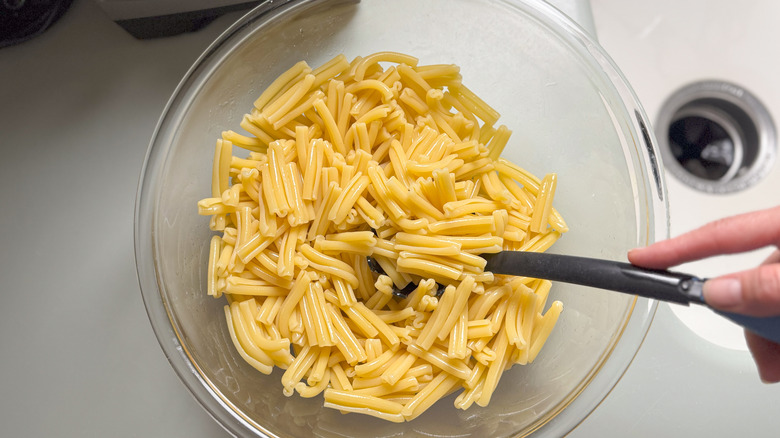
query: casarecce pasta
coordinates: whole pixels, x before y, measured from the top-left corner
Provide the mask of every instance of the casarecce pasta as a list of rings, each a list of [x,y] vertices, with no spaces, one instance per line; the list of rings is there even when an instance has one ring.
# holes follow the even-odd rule
[[[414,419],[442,397],[460,389],[454,405],[459,409],[488,404],[503,372],[511,366],[533,362],[562,312],[561,302],[546,303],[551,282],[531,278],[500,276],[484,271],[485,261],[478,255],[503,250],[545,251],[569,228],[552,204],[557,182],[555,173],[539,178],[500,156],[512,133],[505,125],[494,127],[500,115],[464,85],[456,65],[418,65],[418,59],[401,53],[381,52],[350,61],[341,54],[315,70],[301,61],[273,81],[239,123],[245,134],[227,130],[216,143],[210,196],[198,202],[199,214],[211,216],[210,228],[218,233],[210,240],[207,291],[214,298],[226,296],[225,315],[234,346],[248,363],[266,375],[276,367],[286,370],[281,379],[284,394],[312,397],[323,393],[325,405],[344,412],[358,412],[397,422]],[[415,285],[406,297],[396,297],[393,290]],[[369,268],[367,257],[374,259],[384,273],[378,274]],[[244,156],[233,155],[234,145],[248,151]]]

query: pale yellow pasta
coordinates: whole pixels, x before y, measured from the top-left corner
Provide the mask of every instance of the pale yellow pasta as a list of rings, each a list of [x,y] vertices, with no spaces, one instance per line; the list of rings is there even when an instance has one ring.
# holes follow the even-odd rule
[[[551,334],[563,307],[558,300],[548,304],[551,282],[529,278],[492,275],[480,254],[506,250],[545,251],[569,229],[561,214],[552,206],[558,178],[550,172],[541,179],[500,155],[511,146],[509,127],[495,126],[500,114],[463,84],[459,67],[449,64],[419,65],[416,57],[394,52],[380,52],[350,61],[342,54],[313,70],[303,60],[281,75],[257,99],[238,125],[246,132],[224,131],[215,145],[210,195],[198,202],[198,214],[211,216],[209,227],[220,234],[209,239],[206,294],[228,300],[224,310],[231,339],[239,355],[260,372],[270,374],[275,367],[285,370],[281,377],[282,392],[287,396],[324,397],[324,405],[342,412],[360,413],[395,422],[411,421],[444,396],[461,389],[453,405],[460,409],[488,403],[509,366],[532,363]],[[247,150],[246,156],[233,156],[234,147]]]
[[[258,314],[254,318],[260,323],[270,327],[277,328],[273,324],[275,317],[279,310],[283,301],[283,297],[272,297],[265,300],[258,310]]]
[[[301,320],[303,328],[303,332],[307,340],[307,344],[315,346],[319,345],[320,337],[318,336],[316,324],[317,315],[315,313],[316,309],[312,308],[314,304],[312,299],[310,298],[310,294],[304,294],[299,305]],[[307,290],[310,290],[314,287],[310,284]]]
[[[393,282],[387,276],[380,276],[380,277],[375,285],[376,292],[371,296],[364,303],[366,307],[374,311],[378,311],[389,306],[393,296]],[[380,283],[380,280],[386,280],[384,281]]]
[[[369,178],[358,172],[346,185],[345,188],[335,202],[333,207],[329,213],[328,220],[336,222],[343,222],[359,197],[360,197],[367,186],[369,182]]]
[[[403,285],[408,283],[403,274],[398,271],[397,261],[398,255],[393,253],[393,257],[386,257],[385,255],[381,255],[376,252],[372,256],[373,260],[377,262],[385,273],[392,281],[396,285]]]
[[[397,345],[400,341],[398,337],[390,328],[377,314],[362,303],[358,302],[353,308],[367,320],[377,329],[379,338],[380,336],[387,345],[393,346]]]
[[[376,312],[383,321],[387,323],[395,323],[400,322],[407,319],[415,316],[414,308],[410,307],[404,307],[403,309],[397,310],[393,310],[385,311],[381,310]]]
[[[467,354],[467,330],[468,318],[467,309],[463,308],[458,318],[449,335],[448,355],[453,358],[465,359]]]
[[[226,285],[224,293],[248,296],[261,296],[272,297],[283,296],[287,294],[286,290],[275,285],[269,284],[262,280],[251,279],[235,276],[231,276],[226,279]]]
[[[416,356],[409,353],[402,353],[395,355],[395,358],[388,367],[388,368],[384,370],[381,376],[381,380],[386,383],[392,385],[396,383],[403,376],[408,372],[416,360]]]
[[[355,306],[350,306],[342,309],[350,322],[356,327],[359,334],[368,338],[373,338],[377,336],[379,332],[361,313],[356,310]]]
[[[315,240],[317,236],[326,234],[329,223],[328,223],[326,215],[329,210],[333,205],[340,194],[342,189],[337,186],[337,183],[333,182],[334,183],[323,184],[320,186],[327,187],[327,192],[323,194],[322,199],[317,209],[313,220],[309,225],[309,231],[307,236],[307,240],[311,241]],[[328,174],[323,168],[323,183]]]
[[[417,391],[420,386],[420,384],[414,376],[408,376],[391,385],[379,381],[377,385],[360,388],[355,388],[355,392],[362,394],[381,397],[393,394],[402,394]]]
[[[373,377],[380,371],[384,370],[390,363],[390,358],[396,353],[392,350],[387,350],[379,356],[362,364],[355,365],[355,372],[356,376],[365,378],[368,377]],[[356,384],[353,380],[353,386]]]
[[[291,68],[278,77],[256,100],[254,103],[255,108],[260,110],[264,109],[271,100],[278,94],[284,91],[285,86],[293,84],[296,77],[301,74],[310,74],[311,69],[305,61],[300,61]]]
[[[482,338],[490,337],[494,334],[491,329],[491,325],[488,319],[477,319],[469,320],[467,315],[467,334],[466,332],[467,339]]]
[[[269,349],[267,345],[258,345],[258,340],[263,340],[256,334],[257,325],[251,323],[251,316],[241,310],[241,302],[233,302],[228,306],[230,313],[231,319],[238,340],[248,354],[257,360],[265,364],[273,364],[273,360],[270,356],[269,351],[276,351],[284,346],[273,346]]]
[[[298,274],[294,284],[285,298],[281,306],[279,313],[278,324],[280,332],[284,337],[290,337],[290,322],[293,311],[299,303],[310,284],[314,279],[311,273],[301,270]]]
[[[540,322],[534,324],[534,332],[531,338],[531,345],[529,353],[529,361],[533,361],[546,341],[563,309],[561,302],[555,301],[550,308],[541,318]]]
[[[450,87],[450,91],[455,95],[457,99],[471,109],[471,111],[488,125],[491,126],[497,121],[500,116],[498,112],[490,106],[476,94],[461,83],[454,87]]]
[[[267,360],[267,356],[263,352],[261,356],[264,360],[262,361],[249,354],[239,340],[237,332],[236,324],[242,324],[238,321],[234,321],[229,305],[224,306],[224,311],[230,336],[236,349],[244,360],[259,371],[265,374],[270,374],[273,369],[272,364]]]
[[[380,62],[392,62],[398,64],[405,64],[413,67],[417,66],[418,59],[412,56],[406,54],[395,52],[378,52],[362,58],[357,66],[355,73],[355,80],[359,81],[365,78],[365,74],[369,67]]]
[[[257,306],[254,299],[231,303],[231,309],[237,305],[240,314],[242,323],[248,328],[248,331],[255,345],[265,352],[273,359],[275,363],[287,366],[292,360],[289,350],[290,342],[286,339],[272,339],[265,334],[262,326],[251,323],[257,316],[252,312],[256,312]]]
[[[436,284],[433,279],[424,279],[419,282],[414,290],[408,295],[406,299],[402,300],[399,305],[415,309],[418,312],[415,316],[415,321],[419,321],[425,318],[426,320],[429,316],[427,312],[420,314],[421,310],[419,307],[420,303],[424,301],[435,300],[437,299],[430,295],[435,294]],[[417,324],[418,322],[413,323]]]
[[[450,332],[457,322],[462,313],[467,313],[467,306],[468,300],[475,286],[475,280],[473,276],[466,276],[454,290],[454,299],[453,304],[447,315],[446,319],[440,328],[437,336],[439,340],[444,340],[449,336]]]
[[[331,304],[325,307],[330,314],[333,327],[333,331],[332,335],[338,348],[345,357],[348,364],[353,366],[362,361],[367,360],[367,355],[357,338],[341,315],[335,309]]]
[[[352,387],[350,379],[346,374],[340,362],[337,362],[333,364],[328,364],[331,371],[331,385],[333,389],[347,391],[352,391]]]
[[[261,114],[268,122],[272,123],[279,119],[289,111],[293,109],[298,102],[311,88],[315,80],[315,76],[307,73],[301,81],[297,82],[285,92],[261,110]]]
[[[349,307],[357,303],[357,299],[354,293],[354,289],[341,278],[333,278],[333,288],[335,289],[338,300],[339,306],[345,307]]]
[[[406,419],[411,419],[415,418],[439,399],[447,395],[457,382],[457,377],[442,372],[413,397],[404,407],[402,413]]]
[[[434,346],[425,350],[415,344],[408,346],[408,351],[420,358],[428,362],[433,366],[447,373],[459,378],[464,379],[468,377],[470,370],[468,363],[464,360],[449,357],[444,349]]]
[[[310,310],[312,314],[312,320],[317,338],[317,344],[321,346],[331,346],[335,344],[332,338],[333,331],[330,313],[325,310],[325,300],[322,286],[318,283],[312,283],[303,299],[308,299],[310,304]]]
[[[547,174],[542,181],[535,205],[532,215],[532,219],[529,227],[532,232],[541,232],[545,230],[552,207],[553,198],[557,182],[557,176],[554,174]]]
[[[291,395],[295,385],[299,382],[314,363],[318,355],[319,347],[306,345],[299,351],[298,351],[294,360],[282,375],[281,380],[286,395]]]
[[[491,349],[496,352],[496,357],[489,364],[484,377],[484,386],[481,394],[477,402],[481,406],[487,406],[500,377],[500,374],[504,371],[508,354],[509,346],[506,336],[505,330],[500,330],[495,338]]]
[[[324,393],[325,406],[349,412],[356,412],[376,416],[383,419],[396,422],[403,422],[405,419],[401,412],[404,406],[399,403],[369,395],[359,394],[354,391],[343,391],[332,389],[327,389]]]
[[[455,290],[457,289],[452,286],[448,286],[442,294],[442,298],[438,301],[427,322],[420,332],[415,343],[425,349],[429,348],[433,343],[436,336],[443,326],[447,316],[452,308],[455,297]]]
[[[440,282],[449,283],[460,278],[463,271],[462,266],[453,266],[449,264],[444,264],[425,258],[417,257],[411,256],[399,257],[397,261],[397,265],[399,269],[403,269],[410,273],[418,275],[427,278],[433,278]]]
[[[313,105],[317,112],[324,122],[324,130],[328,133],[329,139],[336,151],[344,155],[346,152],[344,148],[344,140],[332,113],[330,111],[323,100],[321,99],[315,101]]]
[[[217,260],[221,252],[222,240],[220,237],[215,235],[211,238],[209,249],[209,255],[207,285],[207,294],[218,298],[221,296],[221,292],[218,288],[217,284],[218,284],[219,275],[217,269]]]
[[[311,386],[302,382],[300,382],[295,385],[295,389],[301,397],[306,398],[310,398],[315,397],[322,393],[330,384],[330,369],[324,369],[324,375],[315,385]]]
[[[322,173],[324,154],[324,142],[320,141],[313,141],[309,149],[309,155],[304,170],[304,179],[302,191],[302,195],[303,199],[311,201],[317,199],[319,192],[319,186]]]

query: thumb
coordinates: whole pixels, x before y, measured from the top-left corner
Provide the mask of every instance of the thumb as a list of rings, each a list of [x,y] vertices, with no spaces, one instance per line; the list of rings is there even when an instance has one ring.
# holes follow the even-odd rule
[[[780,345],[771,341],[765,339],[746,330],[745,338],[758,369],[761,380],[767,383],[773,383],[780,382]]]
[[[712,279],[705,282],[703,286],[703,295],[706,302],[715,309],[755,316],[769,316],[780,315],[780,264],[773,263],[759,266],[753,269]]]

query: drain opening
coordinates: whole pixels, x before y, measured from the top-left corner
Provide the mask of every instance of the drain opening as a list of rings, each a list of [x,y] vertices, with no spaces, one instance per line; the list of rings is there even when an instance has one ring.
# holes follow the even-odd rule
[[[777,149],[775,127],[767,110],[754,96],[742,88],[725,82],[708,81],[693,84],[683,88],[672,95],[663,106],[657,122],[657,136],[667,170],[685,184],[702,191],[714,193],[728,193],[746,189],[759,181],[767,174],[774,162]]]
[[[676,160],[687,170],[694,175],[704,179],[716,181],[729,174],[735,163],[735,141],[721,125],[707,118],[695,116],[687,116],[672,123],[669,130],[669,136],[670,146]]]

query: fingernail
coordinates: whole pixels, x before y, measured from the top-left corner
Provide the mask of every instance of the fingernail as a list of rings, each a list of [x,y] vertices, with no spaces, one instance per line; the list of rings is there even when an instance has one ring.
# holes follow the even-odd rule
[[[703,286],[703,295],[707,303],[717,308],[732,308],[738,306],[742,301],[742,292],[741,283],[738,279],[732,278],[720,278],[706,281]]]

